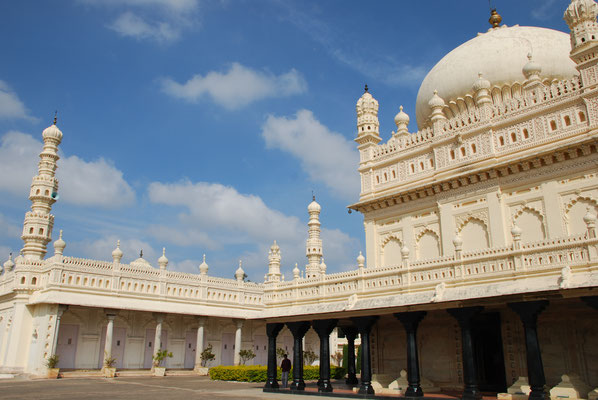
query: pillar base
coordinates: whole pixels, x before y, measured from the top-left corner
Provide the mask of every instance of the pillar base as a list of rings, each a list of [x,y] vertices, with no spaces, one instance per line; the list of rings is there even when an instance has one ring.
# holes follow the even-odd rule
[[[295,381],[290,384],[289,387],[291,391],[304,391],[306,386],[304,381],[302,378],[300,381],[296,382]]]
[[[277,381],[278,380],[269,380],[265,382],[264,389],[276,389],[280,388],[280,386]]]
[[[357,380],[356,374],[349,374],[346,380],[345,381],[346,384],[351,385],[355,385],[359,383],[358,378]]]
[[[359,386],[358,394],[375,394],[375,390],[374,389],[370,383],[362,383],[360,387]]]
[[[404,395],[407,399],[407,397],[416,398],[420,398],[424,396],[424,393],[421,387],[419,385],[416,387],[409,386],[406,390]]]

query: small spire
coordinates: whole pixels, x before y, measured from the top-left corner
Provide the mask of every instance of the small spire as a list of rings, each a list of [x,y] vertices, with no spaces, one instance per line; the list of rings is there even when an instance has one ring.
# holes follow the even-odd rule
[[[364,87],[365,92],[368,92],[369,88],[368,90],[368,86],[369,85],[365,84],[365,89]]]
[[[120,248],[120,240],[117,240],[117,248]]]
[[[53,119],[53,124],[56,125],[57,123],[57,109],[55,112],[54,121]]]
[[[203,255],[203,262],[204,264],[206,260],[206,256],[204,253]]]
[[[143,258],[143,251],[141,248],[140,253],[140,258]]]
[[[499,27],[501,22],[502,22],[502,17],[497,12],[495,8],[493,9],[491,9],[491,15],[488,21],[492,26],[492,28],[497,28]]]
[[[312,201],[315,201],[316,199],[313,189],[312,191]]]
[[[59,232],[59,240],[62,240],[63,232],[62,228]]]
[[[165,247],[163,247],[163,252],[162,256],[165,256]]]

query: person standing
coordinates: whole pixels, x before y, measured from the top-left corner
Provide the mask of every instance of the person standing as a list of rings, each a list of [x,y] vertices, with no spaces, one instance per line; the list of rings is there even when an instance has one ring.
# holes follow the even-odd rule
[[[282,388],[287,388],[288,386],[288,379],[289,373],[292,367],[291,362],[288,358],[287,354],[284,354],[283,359],[281,365],[282,374],[281,377],[282,384]]]

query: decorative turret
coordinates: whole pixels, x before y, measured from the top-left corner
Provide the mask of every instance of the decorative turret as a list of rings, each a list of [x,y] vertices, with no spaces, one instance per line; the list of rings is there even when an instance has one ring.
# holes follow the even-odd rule
[[[117,246],[112,252],[113,263],[120,263],[121,260],[123,256],[123,253],[121,249],[120,248],[120,240],[117,240]]]
[[[596,20],[598,13],[598,4],[593,0],[572,0],[565,12],[563,17],[570,29],[571,47],[570,58],[577,64],[577,68],[580,72],[583,86],[587,88],[598,83],[598,69],[596,65],[598,61],[597,49],[598,45],[598,24]]]
[[[299,279],[300,275],[300,271],[297,263],[295,263],[295,267],[293,269],[293,274],[294,280],[295,280]]]
[[[480,106],[487,103],[489,104],[493,102],[490,95],[491,82],[484,78],[482,72],[478,72],[478,79],[474,83],[472,87],[475,93],[475,97],[476,105]]]
[[[9,256],[8,260],[3,264],[5,274],[6,273],[12,271],[15,266],[15,264],[12,259],[12,253],[10,253]]]
[[[323,276],[326,274],[327,265],[326,265],[324,261],[324,257],[322,257],[321,260],[319,267],[320,271],[320,275]]]
[[[235,276],[238,282],[243,282],[246,276],[244,271],[242,267],[242,260],[239,260],[239,266],[235,273]]]
[[[22,238],[24,245],[22,252],[25,259],[43,259],[47,251],[47,245],[51,240],[54,216],[50,214],[51,208],[57,198],[58,181],[55,177],[55,171],[57,167],[58,153],[58,147],[62,138],[62,132],[56,127],[56,116],[53,124],[42,132],[44,143],[38,166],[38,175],[33,178],[29,198],[32,202],[31,210],[26,213],[24,222]]]
[[[401,146],[404,146],[406,138],[410,135],[407,127],[410,121],[408,114],[403,111],[403,107],[401,104],[399,111],[395,116],[394,121],[397,127],[397,130],[393,137],[398,138]]]
[[[163,252],[161,257],[159,257],[158,262],[159,268],[163,270],[166,269],[167,266],[169,261],[167,257],[165,255],[165,248],[163,248]]]
[[[281,279],[280,265],[281,261],[281,257],[280,248],[277,244],[276,239],[270,249],[268,258],[269,262],[269,268],[266,280],[269,282],[279,282]]]
[[[360,251],[358,256],[356,260],[357,260],[358,268],[364,268],[365,264],[365,258],[362,253],[361,251]]]
[[[206,256],[207,255],[203,254],[203,260],[199,267],[200,273],[202,275],[207,275],[209,268],[208,264],[206,262]]]
[[[62,237],[63,232],[61,229],[59,232],[59,239],[54,242],[55,255],[62,255],[64,250],[66,246],[66,242],[64,241]]]
[[[308,278],[319,276],[320,272],[320,264],[322,256],[322,241],[320,237],[320,226],[319,215],[322,207],[315,201],[315,196],[313,196],[313,200],[308,206],[308,210],[310,218],[308,222],[309,229],[308,230],[308,238],[306,244],[306,255],[308,259],[308,263],[306,266],[306,273]]]

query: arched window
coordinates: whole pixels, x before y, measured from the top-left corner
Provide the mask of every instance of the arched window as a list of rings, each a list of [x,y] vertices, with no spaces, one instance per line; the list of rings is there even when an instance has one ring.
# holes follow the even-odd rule
[[[451,149],[450,152],[450,157],[453,161],[455,158],[455,154],[454,150]]]
[[[529,137],[529,133],[527,129],[525,127],[522,131],[524,139],[528,139]]]
[[[504,146],[504,139],[501,135],[499,138],[499,144],[500,146]]]
[[[550,127],[551,131],[555,131],[557,128],[556,121],[552,120],[550,122]]]
[[[512,132],[511,135],[511,142],[514,143],[517,141],[517,137],[515,132]]]
[[[464,147],[462,147],[460,148],[461,156],[465,156],[466,155],[466,151]]]
[[[584,112],[579,112],[578,117],[579,117],[579,121],[581,122],[585,122],[586,121],[586,117]]]
[[[477,149],[475,143],[472,143],[471,146],[471,150],[474,155],[477,151]]]
[[[565,126],[570,126],[571,124],[571,120],[569,116],[567,114],[565,117],[564,115],[564,120]]]

